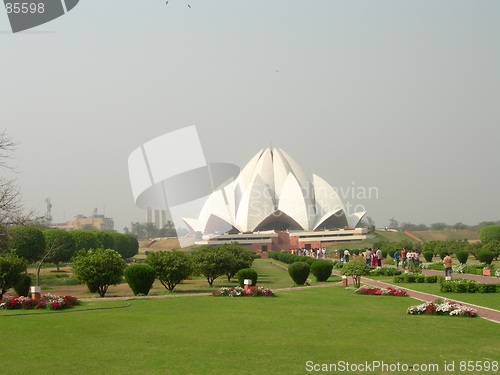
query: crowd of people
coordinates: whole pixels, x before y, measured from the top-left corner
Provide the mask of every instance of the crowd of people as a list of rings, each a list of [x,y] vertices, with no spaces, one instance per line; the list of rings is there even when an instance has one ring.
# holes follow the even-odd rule
[[[325,259],[326,257],[326,248],[324,247],[322,248],[307,249],[305,248],[297,249],[293,249],[289,251],[290,254],[294,254],[300,256],[304,256],[313,257],[317,259]]]

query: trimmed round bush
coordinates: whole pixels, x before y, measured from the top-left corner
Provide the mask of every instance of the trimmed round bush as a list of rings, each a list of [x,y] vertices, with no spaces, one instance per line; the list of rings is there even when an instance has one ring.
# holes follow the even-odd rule
[[[485,263],[489,265],[492,263],[494,257],[494,253],[490,251],[482,251],[477,254],[477,258],[481,263]]]
[[[293,281],[298,285],[304,285],[308,277],[310,272],[310,265],[304,262],[295,262],[288,267],[288,272]]]
[[[254,286],[257,284],[258,274],[254,269],[248,268],[244,268],[246,269],[242,269],[237,272],[238,284],[239,282],[240,287],[244,287],[244,280],[247,279],[251,279],[252,281],[252,286]]]
[[[311,265],[317,261],[317,259],[313,257],[307,257],[305,258],[309,258],[304,261],[311,266]]]
[[[310,269],[310,270],[314,276],[315,276],[317,281],[322,282],[327,281],[331,274],[333,267],[333,263],[329,261],[323,260],[317,260],[311,264]]]
[[[149,292],[154,282],[156,276],[156,272],[154,268],[150,266],[146,265],[135,265],[128,268],[124,271],[124,275],[127,282],[135,295],[141,294],[148,295]]]
[[[18,282],[14,285],[14,289],[18,296],[21,296],[28,297],[30,293],[30,288],[32,280],[29,274],[23,273],[21,273]]]
[[[426,261],[428,262],[432,262],[433,256],[434,255],[432,251],[427,251],[423,253],[423,255]]]
[[[466,264],[469,255],[468,251],[464,250],[460,250],[455,253],[455,255],[460,264]]]

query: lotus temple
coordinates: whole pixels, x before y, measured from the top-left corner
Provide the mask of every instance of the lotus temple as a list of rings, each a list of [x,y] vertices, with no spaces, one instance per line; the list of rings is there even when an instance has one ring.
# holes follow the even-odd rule
[[[183,218],[184,223],[192,233],[202,233],[202,238],[195,243],[215,245],[235,241],[255,251],[278,251],[283,249],[312,248],[320,248],[332,243],[342,241],[359,241],[366,238],[367,229],[356,227],[366,212],[348,213],[336,190],[323,179],[313,173],[312,182],[297,163],[284,151],[278,148],[268,148],[260,151],[250,160],[237,176],[213,191],[205,202],[197,218]]]

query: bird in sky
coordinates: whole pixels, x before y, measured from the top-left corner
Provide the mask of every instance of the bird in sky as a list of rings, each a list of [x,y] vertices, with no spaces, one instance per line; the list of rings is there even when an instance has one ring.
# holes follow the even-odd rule
[[[188,7],[191,8],[190,4],[188,4]]]

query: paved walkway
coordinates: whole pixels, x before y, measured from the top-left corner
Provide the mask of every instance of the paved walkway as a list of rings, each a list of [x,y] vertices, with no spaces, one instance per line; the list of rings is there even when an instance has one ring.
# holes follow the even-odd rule
[[[453,272],[452,274],[452,278],[468,279],[473,280],[474,280],[479,283],[499,283],[500,285],[500,278],[495,277],[478,275],[466,274],[462,274]],[[431,275],[435,275],[444,276],[444,271],[428,270],[422,270],[422,273],[427,276]]]
[[[477,310],[480,317],[496,323],[500,323],[500,311],[493,309],[455,300],[455,301],[467,306],[472,307]],[[421,292],[406,288],[400,288],[405,290],[409,296],[415,299],[426,302],[431,302],[439,298],[446,299],[446,297]],[[485,276],[465,274],[454,274],[458,279],[458,275],[463,276],[459,278],[472,279],[482,283],[497,283],[500,281],[498,278]],[[362,277],[361,282],[368,285],[381,288],[395,287],[394,285]],[[423,270],[423,274],[428,275],[443,275],[443,271]],[[335,275],[340,276],[340,272],[335,270],[331,272]]]

